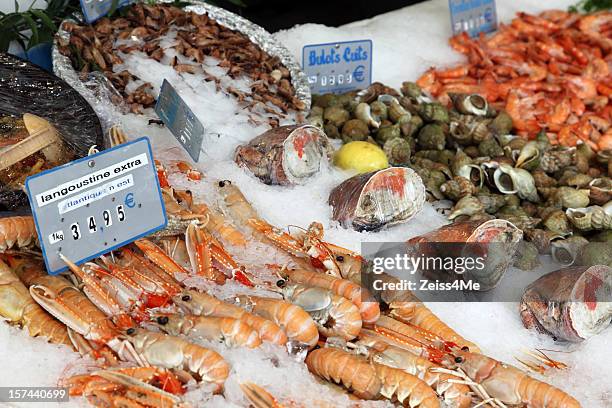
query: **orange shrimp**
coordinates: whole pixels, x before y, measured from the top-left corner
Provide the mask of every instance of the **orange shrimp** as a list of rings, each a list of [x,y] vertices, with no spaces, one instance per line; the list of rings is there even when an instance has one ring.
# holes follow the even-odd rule
[[[562,99],[553,109],[552,114],[548,118],[548,122],[555,125],[559,125],[564,124],[571,112],[571,105],[569,99]]]
[[[603,134],[597,143],[597,147],[601,150],[608,150],[612,149],[612,128],[610,128]]]
[[[589,78],[582,76],[576,76],[568,75],[564,77],[568,86],[573,93],[578,97],[582,99],[593,98],[597,95],[597,90],[595,81]]]
[[[440,71],[436,71],[435,75],[437,79],[438,78],[457,78],[462,77],[468,75],[469,71],[469,66],[465,65],[461,65],[456,67]]]
[[[429,69],[422,75],[418,78],[416,82],[418,86],[425,90],[434,94],[438,94],[438,89],[441,84],[437,83],[435,73],[433,69]]]
[[[578,27],[581,31],[585,32],[594,33],[599,33],[603,27],[608,26],[612,23],[612,13],[606,11],[602,11],[602,12],[590,14],[584,16],[580,19],[578,23]]]

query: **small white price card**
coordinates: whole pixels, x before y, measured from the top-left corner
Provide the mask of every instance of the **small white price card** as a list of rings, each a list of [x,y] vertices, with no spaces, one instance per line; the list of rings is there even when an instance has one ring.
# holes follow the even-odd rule
[[[102,17],[106,16],[111,10],[113,5],[113,0],[80,0],[82,10],[86,21],[90,24]],[[117,0],[117,8],[123,7],[133,2],[135,0]]]
[[[136,140],[46,171],[27,178],[26,187],[47,269],[50,274],[57,274],[67,269],[59,254],[78,264],[87,261],[165,227],[167,223],[165,209],[148,138],[141,138]]]
[[[373,45],[371,40],[354,41],[307,45],[303,49],[303,69],[307,77],[312,94],[342,93],[358,89],[363,89],[369,86],[372,80],[372,57]]]
[[[497,20],[495,0],[449,0],[449,4],[452,30],[454,35],[460,34],[462,32],[466,32],[471,36],[475,36],[482,32],[490,32],[497,29]]]
[[[192,158],[194,162],[198,162],[205,130],[203,125],[184,101],[168,81],[164,79],[155,108],[156,113],[179,142]]]

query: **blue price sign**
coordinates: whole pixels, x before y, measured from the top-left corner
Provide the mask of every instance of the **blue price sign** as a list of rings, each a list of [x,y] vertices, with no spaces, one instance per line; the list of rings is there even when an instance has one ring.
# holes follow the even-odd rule
[[[80,0],[81,6],[85,19],[88,23],[92,23],[100,18],[105,16],[108,14],[112,7],[113,0]],[[117,7],[120,8],[125,6],[133,2],[135,0],[118,0]]]
[[[452,30],[455,35],[465,31],[471,36],[476,36],[481,32],[491,32],[497,29],[497,20],[495,0],[449,0],[449,4]]]
[[[165,209],[149,142],[146,137],[136,140],[40,173],[26,179],[26,187],[47,269],[50,274],[57,274],[67,269],[61,255],[77,263],[84,262],[115,249],[146,235],[165,227],[167,223]]]
[[[373,45],[371,40],[354,41],[308,45],[303,48],[303,69],[307,76],[312,94],[342,93],[357,89],[367,88],[372,82],[372,55]]]
[[[166,126],[189,154],[196,163],[199,158],[205,129],[202,124],[168,81],[164,79],[162,86],[155,108],[156,113]]]

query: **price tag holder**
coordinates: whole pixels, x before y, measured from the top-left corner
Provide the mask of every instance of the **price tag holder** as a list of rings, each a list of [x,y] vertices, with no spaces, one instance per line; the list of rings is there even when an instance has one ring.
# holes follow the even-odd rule
[[[86,21],[91,24],[100,18],[105,16],[108,14],[112,7],[113,0],[80,0],[82,10]],[[133,2],[135,0],[118,0],[117,8],[123,7]]]
[[[449,4],[452,30],[454,35],[460,34],[462,32],[467,32],[471,37],[476,36],[481,32],[491,32],[497,30],[497,20],[495,0],[449,0]]]
[[[155,108],[156,113],[163,122],[196,163],[199,159],[203,138],[205,130],[202,124],[168,81],[164,79]]]
[[[372,58],[373,44],[371,40],[354,41],[309,45],[303,47],[302,63],[312,94],[342,93],[358,89],[363,89],[369,86],[372,80]]]
[[[43,255],[49,274],[57,274],[68,269],[60,257],[60,253],[77,264],[85,262],[165,227],[167,222],[165,209],[148,138],[141,138],[26,178],[26,189],[30,202]]]

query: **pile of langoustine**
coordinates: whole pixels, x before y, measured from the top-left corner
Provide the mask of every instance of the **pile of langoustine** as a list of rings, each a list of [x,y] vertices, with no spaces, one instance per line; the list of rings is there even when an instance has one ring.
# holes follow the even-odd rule
[[[202,346],[199,340],[219,341],[229,347],[259,348],[263,342],[285,347],[289,353],[307,349],[305,364],[314,375],[341,386],[360,399],[385,399],[414,408],[440,407],[442,402],[451,407],[527,405],[538,408],[575,408],[581,405],[565,392],[532,378],[520,370],[480,354],[479,347],[453,331],[410,292],[382,291],[380,304],[359,283],[362,259],[359,255],[324,241],[322,228],[317,222],[301,233],[289,234],[261,220],[237,187],[227,180],[217,183],[223,210],[196,203],[190,193],[170,187],[164,166],[157,170],[169,218],[169,228],[78,267],[66,258],[71,273],[66,276],[49,276],[35,256],[37,237],[32,217],[13,217],[0,219],[0,314],[11,323],[22,326],[32,336],[46,336],[50,342],[71,345],[82,354],[94,358],[99,365],[99,370],[61,379],[60,384],[69,387],[71,395],[82,395],[96,407],[152,407],[189,406],[182,394],[195,384],[210,387],[212,393],[223,393],[224,382],[232,369],[220,353]],[[279,276],[271,283],[236,262],[226,249],[244,246],[249,238],[269,244],[290,257],[295,268],[268,266]],[[248,292],[225,300],[183,284],[188,276],[199,276],[220,286],[233,279]],[[253,407],[281,407],[285,405],[258,384],[246,383],[241,386]],[[177,168],[195,183],[202,177],[200,173],[179,162]],[[269,289],[271,296],[247,294],[253,287]],[[390,281],[397,279],[383,273],[382,278]],[[286,406],[301,406],[293,400]]]
[[[582,140],[596,150],[612,149],[612,110],[610,100],[612,96],[612,12],[606,11],[585,15],[557,10],[544,11],[537,16],[519,12],[509,25],[501,24],[497,32],[489,36],[482,34],[477,38],[471,38],[465,33],[452,37],[449,42],[453,49],[467,56],[469,62],[447,69],[430,68],[416,82],[433,95],[448,103],[450,93],[477,93],[482,95],[497,108],[506,110],[513,120],[514,126],[520,135],[534,137],[539,131],[545,131],[552,142],[572,147]]]

